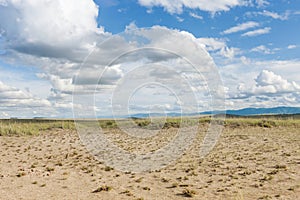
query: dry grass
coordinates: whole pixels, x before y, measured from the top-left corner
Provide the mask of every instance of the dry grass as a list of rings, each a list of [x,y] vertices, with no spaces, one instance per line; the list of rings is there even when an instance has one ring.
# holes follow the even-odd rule
[[[103,185],[105,186],[102,186],[93,191],[92,193],[96,193],[104,191],[108,192],[109,191],[113,189],[111,188],[113,187],[109,186]]]
[[[42,131],[54,129],[65,129],[74,130],[75,128],[74,122],[67,120],[18,120],[12,119],[10,120],[0,120],[0,136],[15,136],[32,135],[36,135],[40,133]]]
[[[276,127],[300,127],[300,119],[296,119],[282,118],[282,119],[273,117],[275,118],[230,118],[226,119],[225,124],[226,126],[235,127],[248,127],[246,126],[257,127],[269,128]]]
[[[182,192],[182,196],[189,197],[194,197],[196,194],[197,193],[193,190],[189,189],[184,189]]]
[[[37,135],[42,131],[54,129],[58,129],[75,130],[75,125],[74,121],[68,120],[25,120],[12,119],[8,120],[0,120],[0,136],[9,136],[16,135],[20,136],[25,135]],[[167,118],[165,122],[162,120],[155,123],[151,123],[151,119],[133,119],[129,120],[127,119],[118,121],[118,123],[113,120],[99,120],[99,124],[102,128],[107,129],[113,129],[118,128],[119,123],[125,126],[132,126],[131,120],[139,127],[147,129],[161,129],[178,128],[184,126],[193,126],[199,124],[207,124],[211,122],[211,117],[186,117],[184,118]],[[298,115],[292,116],[265,116],[261,117],[257,116],[249,117],[240,117],[228,118],[221,123],[232,128],[241,127],[261,127],[265,128],[278,127],[300,127],[300,120]]]

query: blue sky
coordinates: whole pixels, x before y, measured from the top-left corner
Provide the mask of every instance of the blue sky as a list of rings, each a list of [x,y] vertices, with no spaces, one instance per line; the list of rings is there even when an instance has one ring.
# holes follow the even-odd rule
[[[188,31],[197,37],[203,37],[224,38],[228,41],[228,45],[247,50],[250,50],[255,47],[263,44],[272,48],[281,48],[283,55],[277,54],[273,54],[268,58],[277,58],[280,56],[285,59],[298,58],[299,52],[299,48],[289,52],[285,51],[288,46],[292,44],[299,44],[300,42],[298,35],[300,19],[299,14],[300,6],[300,2],[296,1],[273,1],[266,5],[261,7],[254,6],[245,6],[235,7],[226,12],[213,13],[202,11],[198,9],[184,9],[182,13],[178,14],[167,13],[163,7],[157,7],[149,8],[140,6],[134,1],[113,1],[113,3],[108,3],[104,0],[98,0],[99,4],[103,3],[103,8],[99,11],[98,23],[102,26],[109,32],[116,34],[122,32],[129,23],[134,22],[139,27],[151,27],[155,25],[165,26],[176,29]],[[249,21],[253,21],[260,24],[255,29],[267,27],[271,27],[270,34],[261,35],[260,37],[242,37],[240,32],[223,35],[221,33],[229,28]],[[147,13],[150,9],[152,13]],[[247,56],[256,56],[252,54]]]
[[[86,109],[94,111],[98,117],[111,115],[114,108],[122,107],[119,101],[114,105],[114,91],[125,90],[131,87],[140,88],[125,98],[131,106],[127,111],[132,113],[156,111],[177,112],[190,102],[183,103],[180,95],[183,91],[172,89],[180,80],[175,78],[168,82],[169,90],[163,87],[161,81],[156,86],[140,82],[130,73],[134,66],[144,66],[145,73],[137,75],[146,76],[145,81],[166,80],[168,75],[183,77],[189,76],[188,81],[196,99],[199,111],[211,109],[213,104],[208,97],[218,97],[224,95],[224,105],[229,109],[252,107],[300,106],[300,36],[300,1],[280,0],[276,1],[264,0],[216,0],[212,1],[162,0],[87,0],[83,1],[61,0],[24,0],[20,1],[0,0],[0,118],[41,116],[48,117],[73,117],[73,107],[77,113],[86,113]],[[137,36],[137,44],[145,39],[150,41],[144,46],[172,51],[188,59],[198,66],[206,63],[210,69],[210,73],[218,73],[222,82],[222,93],[212,83],[209,96],[202,82],[210,82],[209,78],[200,80],[196,74],[186,74],[179,64],[182,60],[165,56],[166,52],[139,52],[144,56],[129,61],[129,56],[121,59],[113,65],[107,65],[120,53],[128,52],[137,47],[132,44],[127,34]],[[158,73],[154,80],[149,70],[149,59]],[[121,33],[124,43],[117,40],[115,36]],[[80,94],[74,98],[73,93],[74,89]],[[212,58],[216,66],[208,64]],[[144,84],[144,89],[133,84]],[[186,108],[186,111],[195,110],[195,107]],[[102,82],[98,80],[103,71]],[[188,85],[181,84],[182,90]],[[91,101],[83,103],[88,97]],[[129,76],[131,83],[126,82]],[[220,105],[213,108],[224,108]],[[88,57],[91,52],[97,52]],[[74,99],[79,101],[74,103]],[[96,63],[95,58],[99,59]],[[165,71],[170,70],[169,74]]]

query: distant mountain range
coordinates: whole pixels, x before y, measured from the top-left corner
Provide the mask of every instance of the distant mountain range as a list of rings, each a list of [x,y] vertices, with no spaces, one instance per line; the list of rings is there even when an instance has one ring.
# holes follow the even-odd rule
[[[254,115],[270,115],[291,114],[300,114],[300,107],[275,107],[273,108],[247,108],[236,110],[216,111],[207,111],[198,113],[194,113],[182,114],[182,116],[191,116],[204,115],[219,114],[223,114],[225,113],[229,115],[247,116]],[[139,114],[135,114],[125,117],[138,118],[148,118],[150,114],[141,113],[137,113]],[[167,113],[168,118],[169,117],[177,117],[181,116],[181,113]],[[162,113],[151,113],[150,116],[161,117],[166,115]]]
[[[236,115],[246,116],[249,115],[268,115],[272,114],[276,115],[281,114],[300,114],[300,107],[275,107],[273,108],[248,108],[237,110],[227,110],[226,112],[227,114]]]
[[[149,118],[150,116],[155,117],[163,117],[167,115],[167,117],[172,117],[189,116],[193,116],[219,114],[224,114],[236,116],[242,116],[273,115],[289,115],[298,114],[300,117],[300,107],[287,107],[281,106],[283,107],[263,108],[247,108],[235,110],[217,111],[208,111],[197,113],[183,113],[183,114],[176,112],[166,113],[168,114],[160,113],[140,113],[128,115],[111,116],[107,115],[97,116],[98,119],[112,119],[117,118],[121,119],[128,118]],[[34,117],[34,119],[48,119],[50,118],[44,117]],[[72,117],[68,118],[72,120]],[[93,118],[92,116],[91,119]]]

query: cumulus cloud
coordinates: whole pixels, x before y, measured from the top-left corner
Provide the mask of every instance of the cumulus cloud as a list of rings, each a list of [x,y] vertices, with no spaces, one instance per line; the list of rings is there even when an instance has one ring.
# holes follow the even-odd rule
[[[279,74],[284,77],[288,80],[292,80],[299,84],[300,84],[299,70],[300,62],[299,60],[273,60],[263,61],[242,57],[242,62],[234,62],[223,66],[220,70],[223,76],[228,77],[223,80],[229,81],[231,78],[233,82],[227,82],[227,85],[233,86],[229,89],[231,89],[236,86],[236,82],[243,82],[246,84],[255,84],[254,80],[261,71],[263,69],[274,72],[275,74]]]
[[[105,53],[110,53],[103,50],[102,45],[113,45],[116,38],[120,37],[127,40],[130,43],[137,46],[128,46],[130,49],[123,49],[119,52],[121,56],[117,57],[107,68],[112,70],[111,75],[120,75],[118,76],[106,76],[116,80],[120,79],[112,90],[115,89],[114,94],[119,96],[113,98],[117,105],[121,105],[120,108],[126,107],[127,100],[131,93],[131,89],[135,89],[139,86],[149,82],[156,82],[167,86],[177,92],[177,96],[191,102],[187,97],[192,94],[200,91],[201,89],[194,91],[200,79],[187,78],[187,76],[196,75],[200,76],[199,72],[205,74],[206,81],[217,82],[217,78],[212,75],[214,66],[212,58],[204,48],[202,41],[186,31],[174,30],[165,27],[157,26],[147,28],[137,29],[132,25],[126,29],[124,35],[114,36],[109,40],[99,46],[102,51],[94,51],[91,58],[98,58]],[[79,80],[79,84],[89,84],[98,83],[97,74],[94,79],[92,74],[87,71],[83,71],[88,73],[74,80]],[[140,102],[152,101],[157,100],[162,101],[163,98],[154,99],[146,95],[140,95]],[[185,101],[186,105],[195,108],[194,103],[190,104]],[[143,48],[136,51],[134,47],[139,47],[141,43]],[[117,109],[122,113],[128,111]],[[194,63],[193,67],[189,62]],[[134,37],[134,42],[130,40]],[[104,79],[100,78],[100,83]],[[119,68],[113,69],[114,66]],[[88,80],[84,79],[89,76]],[[101,87],[106,83],[102,83]],[[90,62],[88,58],[87,63]],[[201,80],[204,82],[203,77]],[[120,72],[118,74],[116,70]],[[90,71],[94,73],[98,72]],[[83,74],[81,72],[79,76]],[[188,79],[190,82],[186,82]]]
[[[260,35],[267,34],[271,31],[271,28],[270,27],[266,27],[264,28],[255,30],[247,32],[241,35],[244,36],[252,37]]]
[[[258,86],[262,86],[262,87],[271,85],[275,87],[278,91],[283,92],[296,91],[300,89],[300,86],[294,82],[290,82],[278,75],[273,72],[267,70],[263,70],[257,77],[256,79],[255,79]]]
[[[97,35],[104,34],[103,29],[97,27],[97,23],[96,19],[98,14],[98,8],[92,0],[84,1],[79,1],[75,3],[71,0],[55,0],[51,1],[43,0],[26,0],[22,1],[4,0],[5,4],[0,5],[0,28],[2,31],[2,35],[5,39],[6,48],[27,54],[46,57],[75,58],[79,55],[81,51],[89,51],[93,46],[93,41]]]
[[[149,8],[157,6],[162,7],[168,12],[172,14],[176,13],[179,14],[183,12],[184,7],[192,9],[197,9],[214,13],[220,11],[227,11],[234,7],[238,6],[242,6],[246,4],[246,1],[232,0],[215,0],[211,1],[199,0],[138,0],[139,4],[141,5]]]
[[[225,40],[214,38],[198,38],[186,31],[174,30],[165,27],[157,26],[147,29],[138,29],[134,31],[137,27],[133,24],[127,27],[124,34],[111,37],[109,41],[105,40],[112,35],[97,27],[96,19],[98,12],[98,8],[92,0],[76,3],[70,0],[66,1],[58,0],[49,1],[45,0],[37,0],[11,1],[5,0],[5,4],[0,6],[0,23],[5,46],[5,59],[17,60],[40,68],[43,72],[38,74],[38,78],[48,80],[53,85],[47,100],[39,99],[29,95],[26,99],[34,105],[40,103],[54,114],[62,110],[70,109],[72,93],[75,86],[83,95],[94,93],[97,83],[110,90],[132,67],[152,63],[172,66],[178,72],[193,77],[187,64],[178,59],[178,55],[189,60],[199,66],[204,66],[201,71],[208,79],[215,80],[213,76],[206,76],[211,71],[209,67],[215,66],[207,50],[227,58],[232,58],[237,54],[238,49],[227,47]],[[168,3],[176,14],[184,7],[212,12],[227,10],[234,6],[243,5],[238,1],[229,1],[216,1],[208,2],[197,1],[193,2],[177,1],[177,7],[173,0]],[[204,86],[199,85],[199,78],[189,78],[193,81],[190,86],[193,92],[203,90]],[[144,48],[157,48],[157,51],[144,51],[134,52],[139,46],[141,40]],[[161,80],[167,75],[157,69],[155,77]],[[93,51],[88,60],[81,66],[81,62],[89,52]],[[28,94],[17,89],[15,93],[20,95],[24,99]],[[169,83],[175,86],[180,82],[178,78]],[[102,107],[97,109],[106,109],[108,103],[100,103]],[[166,53],[160,49],[167,49],[178,54]],[[119,57],[122,53],[132,52],[127,56]],[[79,69],[82,69],[80,76],[75,76]],[[182,97],[187,91],[180,90]],[[133,33],[132,38],[128,37],[127,33]],[[105,72],[99,82],[100,75],[104,70]],[[190,15],[199,19],[201,16]],[[148,7],[160,5],[156,3]],[[113,59],[113,64],[108,66]],[[137,36],[140,40],[134,40]]]
[[[97,31],[97,27],[96,18],[98,14],[98,9],[96,5],[93,1],[80,1],[76,2],[68,0],[56,0],[52,1],[38,0],[32,0],[18,1],[6,0],[6,6],[1,6],[1,23],[3,30],[4,28],[6,37],[12,38],[17,37],[29,42],[43,42],[53,44],[71,42],[80,38],[92,32]],[[11,21],[5,18],[8,14],[12,17]],[[17,34],[19,33],[23,33],[19,36]],[[11,22],[15,22],[12,25]]]
[[[120,65],[114,65],[116,66],[108,67],[107,67],[100,71],[98,70],[82,70],[79,76],[73,77],[72,82],[72,84],[81,85],[93,85],[97,84],[102,85],[114,85],[121,77],[122,79],[123,73],[121,69],[120,70]]]
[[[239,24],[236,26],[230,28],[222,32],[224,34],[229,34],[238,32],[247,30],[248,29],[253,28],[259,26],[259,23],[252,21],[248,21],[250,22],[244,22],[246,23]]]
[[[7,85],[0,81],[0,103],[1,105],[0,110],[9,108],[13,109],[14,108],[22,108],[43,107],[47,107],[51,105],[49,101],[37,98],[31,95],[30,93],[22,91],[16,88]]]
[[[66,101],[65,98],[66,97],[70,98],[71,96],[58,92],[52,89],[51,94],[48,99],[39,98],[33,95],[28,91],[23,91],[15,87],[6,84],[0,81],[0,117],[4,117],[6,118],[11,117],[30,118],[34,116],[41,117],[68,117],[68,118],[72,117],[72,107],[74,107],[82,109],[81,105],[73,104],[71,100]]]
[[[97,23],[98,7],[92,0],[74,2],[70,0],[55,0],[51,1],[43,0],[25,0],[21,1],[7,0],[3,0],[0,6],[0,30],[4,53],[0,55],[4,61],[13,64],[26,65],[38,67],[43,73],[38,74],[37,78],[48,80],[52,85],[52,91],[49,91],[49,99],[53,102],[57,100],[62,101],[61,105],[71,102],[70,96],[73,91],[72,78],[80,68],[81,63],[88,54],[95,48],[96,44],[109,37],[111,34],[104,31],[102,27],[99,28]],[[112,46],[106,50],[110,51],[115,46]],[[64,102],[62,99],[69,99]]]
[[[43,73],[41,73],[37,74],[38,77],[44,79],[49,80],[52,84],[56,91],[57,90],[58,90],[63,93],[71,94],[74,88],[72,84],[72,79],[70,78],[62,78],[56,75]]]
[[[220,68],[220,72],[223,78],[224,85],[229,88],[229,92],[227,94],[227,104],[229,109],[234,109],[246,107],[273,107],[285,105],[286,106],[300,106],[300,92],[299,88],[300,82],[299,75],[299,60],[277,60],[259,61],[255,59],[243,58],[241,62],[232,62]]]
[[[100,84],[102,89],[111,90],[123,76],[123,74],[134,66],[150,63],[159,63],[167,65],[171,63],[175,63],[173,67],[178,71],[184,71],[189,74],[187,64],[179,63],[178,58],[187,58],[193,63],[204,68],[202,72],[209,74],[211,70],[206,66],[213,66],[212,59],[204,48],[202,41],[190,33],[184,31],[174,30],[165,27],[157,26],[147,29],[136,29],[136,25],[132,23],[128,26],[123,34],[112,36],[97,27],[96,19],[98,10],[93,1],[72,5],[73,2],[56,0],[50,1],[6,1],[6,5],[0,6],[3,12],[1,12],[1,28],[4,32],[3,36],[5,45],[5,58],[13,62],[17,61],[40,68],[44,72],[36,74],[38,78],[47,80],[53,85],[47,100],[49,108],[53,108],[55,112],[64,109],[69,109],[74,88],[76,87],[76,94],[83,95],[89,95],[95,92],[95,88]],[[133,51],[139,47],[139,40],[135,41],[137,36],[144,42],[145,51]],[[81,66],[81,61],[92,49],[92,52],[87,60]],[[164,51],[162,49],[166,49],[171,52],[176,52],[178,55]],[[146,48],[156,48],[156,51],[150,51]],[[80,69],[80,76],[75,76]],[[178,82],[173,81],[172,84],[176,85]],[[129,52],[126,56],[120,56]],[[110,37],[109,40],[102,41]],[[11,27],[9,22],[14,25]],[[163,79],[157,75],[157,78]],[[206,77],[214,79],[214,77]],[[70,7],[66,6],[72,4]]]
[[[252,96],[256,96],[257,97],[263,95],[261,96],[273,97],[275,96],[282,97],[283,94],[300,94],[300,85],[299,85],[295,82],[294,81],[290,82],[279,75],[278,75],[271,71],[267,70],[264,70],[260,72],[260,73],[255,79],[255,83],[257,83],[253,86],[245,86],[245,84],[240,84],[238,88],[240,92],[239,97],[236,98],[248,98]]]
[[[145,45],[145,47],[157,48],[158,51],[145,52],[147,54],[142,54],[146,59],[153,60],[157,62],[160,61],[167,61],[173,59],[178,56],[171,54],[158,50],[161,49],[166,49],[175,52],[182,57],[190,58],[191,62],[202,65],[208,61],[212,61],[212,58],[207,53],[204,49],[203,41],[199,38],[197,38],[192,34],[185,31],[173,30],[166,27],[159,26],[155,26],[149,29],[142,29],[138,30],[134,33],[149,41]],[[199,60],[199,57],[203,58],[203,60]],[[195,55],[195,52],[197,52],[200,54]]]

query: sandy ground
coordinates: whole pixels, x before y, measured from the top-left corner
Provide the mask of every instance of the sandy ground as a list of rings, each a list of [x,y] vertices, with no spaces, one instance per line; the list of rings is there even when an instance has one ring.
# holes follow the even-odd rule
[[[37,136],[8,137],[0,136],[0,199],[119,199],[218,199],[300,199],[300,130],[296,128],[272,128],[250,127],[226,127],[217,145],[211,153],[203,159],[197,157],[203,130],[199,130],[198,139],[182,158],[160,171],[143,173],[125,173],[109,168],[89,154],[82,145],[75,131],[57,129],[41,133]],[[162,133],[167,137],[155,136],[148,141],[134,140],[116,130],[107,131],[107,137],[116,142],[123,148],[130,151],[144,152],[158,148],[174,135],[175,129],[170,129]],[[195,193],[189,198],[186,193]]]

